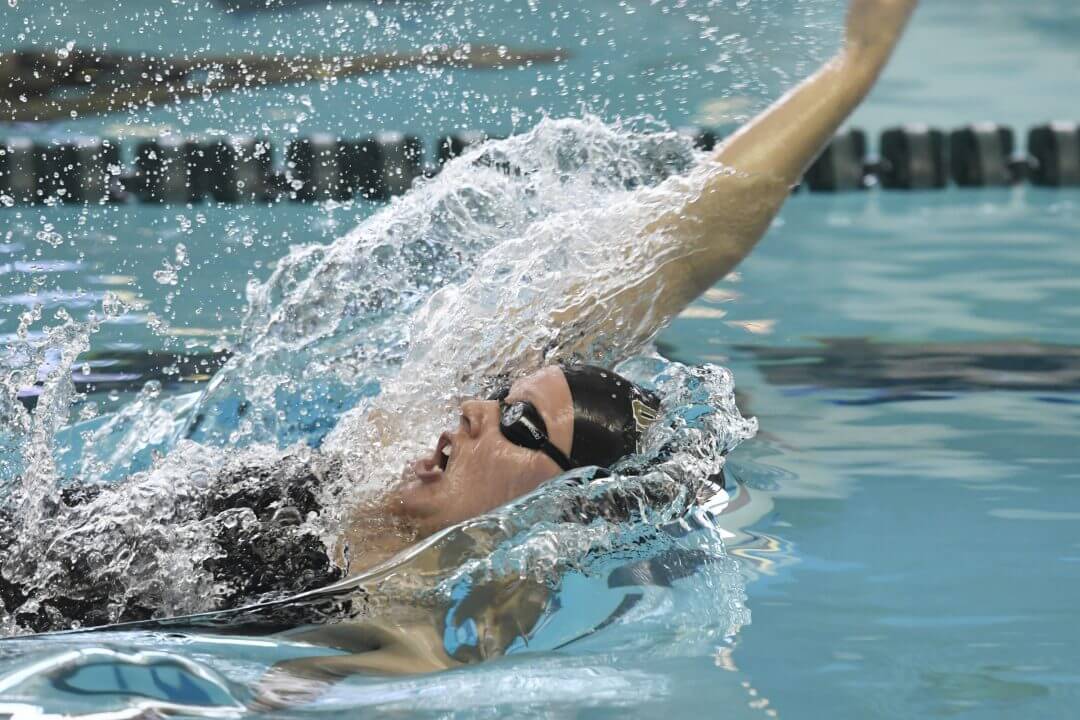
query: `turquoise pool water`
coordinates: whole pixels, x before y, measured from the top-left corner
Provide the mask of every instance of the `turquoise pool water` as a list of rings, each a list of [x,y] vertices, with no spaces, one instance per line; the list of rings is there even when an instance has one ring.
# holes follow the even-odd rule
[[[725,558],[737,563],[741,588],[725,587],[729,573],[700,571],[656,589],[638,614],[557,651],[540,651],[437,675],[407,679],[356,678],[292,715],[375,713],[467,717],[520,715],[802,717],[1070,717],[1078,697],[1076,599],[1080,594],[1080,455],[1075,440],[1080,411],[1080,194],[1023,189],[794,197],[753,257],[660,336],[662,353],[683,363],[721,363],[734,370],[742,413],[758,417],[762,431],[733,455],[728,469],[753,499],[719,523],[730,531]],[[400,17],[396,34],[372,35],[366,2],[266,16],[222,17],[213,6],[120,3],[118,12],[60,3],[3,9],[3,38],[10,43],[77,40],[91,32],[130,48],[234,50],[261,48],[266,38],[309,53],[329,44],[405,46],[444,21],[452,40],[469,40],[480,32],[517,44],[578,40],[567,67],[542,73],[456,75],[452,91],[431,79],[403,75],[365,98],[363,128],[411,128],[428,137],[459,125],[503,133],[533,124],[540,113],[577,114],[582,101],[608,118],[648,111],[674,126],[690,121],[720,124],[773,94],[786,80],[755,65],[765,56],[788,74],[827,51],[838,7],[824,2],[724,4],[747,32],[763,28],[751,52],[731,55],[754,82],[731,93],[729,73],[708,70],[719,58],[714,35],[700,38],[709,4],[616,4],[589,11],[542,2],[531,16],[512,4],[472,5],[447,18],[451,4],[377,6],[379,23]],[[82,314],[108,290],[121,291],[144,306],[95,335],[92,349],[106,356],[122,351],[204,352],[228,346],[239,323],[248,277],[265,277],[290,244],[332,240],[376,207],[321,208],[285,204],[267,208],[39,208],[3,211],[0,254],[0,333],[9,337],[33,296]],[[959,1],[925,3],[888,74],[853,121],[875,130],[899,121],[921,120],[948,126],[985,118],[1025,127],[1049,118],[1076,119],[1071,83],[1077,69],[1080,14],[1070,2],[984,3],[977,10]],[[307,91],[311,105],[274,92],[123,119],[85,120],[26,134],[80,132],[135,137],[148,124],[195,132],[238,127],[281,139],[318,129],[352,133],[356,86]],[[219,674],[205,692],[222,703],[279,657],[307,651],[278,643],[121,633],[92,643],[78,640],[26,641],[0,646],[0,673],[5,676],[60,648],[95,646],[173,652]],[[562,604],[583,616],[603,616],[614,602],[603,583],[570,577]],[[808,16],[821,23],[798,48],[782,42]],[[129,394],[92,397],[106,414],[127,404]],[[178,267],[176,284],[154,280],[164,261]],[[103,701],[65,698],[65,709],[84,710]],[[679,542],[709,546],[716,534],[690,534]],[[748,616],[721,607],[734,593]],[[466,90],[486,102],[447,102]],[[146,326],[151,311],[166,323]]]
[[[759,254],[746,262],[727,321],[774,319],[772,334],[750,338],[701,332],[708,320],[680,319],[667,335],[674,358],[728,360],[744,398],[741,408],[762,420],[762,434],[738,452],[739,478],[768,489],[776,507],[749,531],[774,538],[774,566],[746,587],[754,621],[742,631],[733,662],[782,716],[909,717],[913,715],[971,717],[1068,716],[1077,692],[1074,609],[1078,560],[1075,432],[1080,413],[1075,384],[1059,371],[1077,364],[1053,355],[1077,344],[1077,199],[1052,193],[950,193],[943,196],[797,198]],[[829,338],[852,344],[833,351]],[[833,352],[850,358],[838,368]],[[1028,355],[1024,343],[1041,344]]]

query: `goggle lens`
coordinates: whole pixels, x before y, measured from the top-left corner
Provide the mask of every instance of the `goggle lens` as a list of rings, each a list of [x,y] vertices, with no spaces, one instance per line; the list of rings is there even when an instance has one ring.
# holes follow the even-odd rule
[[[526,402],[517,402],[509,405],[503,404],[501,408],[501,429],[505,437],[515,444],[533,450],[541,448],[547,439],[546,428],[543,420],[534,406]]]

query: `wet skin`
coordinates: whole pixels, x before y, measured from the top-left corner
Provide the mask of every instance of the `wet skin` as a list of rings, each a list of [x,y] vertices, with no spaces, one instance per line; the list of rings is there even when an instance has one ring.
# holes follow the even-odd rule
[[[431,453],[410,463],[404,471],[401,484],[393,495],[389,507],[394,514],[407,520],[424,536],[489,511],[527,493],[562,471],[545,453],[516,446],[500,433],[500,407],[496,400],[468,400],[461,403],[459,424],[455,429],[442,434]],[[514,382],[505,400],[507,404],[520,401],[531,402],[545,421],[549,438],[563,453],[570,454],[573,430],[573,405],[569,386],[560,367],[549,366]]]

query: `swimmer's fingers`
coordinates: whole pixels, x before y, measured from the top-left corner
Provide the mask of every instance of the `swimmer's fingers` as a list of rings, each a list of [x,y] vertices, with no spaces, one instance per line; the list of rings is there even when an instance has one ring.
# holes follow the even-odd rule
[[[333,661],[336,656],[305,658],[283,661],[270,668],[259,680],[253,689],[252,696],[248,703],[250,709],[263,712],[298,706],[315,700],[345,675],[333,671]]]
[[[370,652],[345,655],[303,657],[278,662],[263,675],[253,689],[252,697],[248,704],[251,709],[261,711],[284,709],[315,701],[334,685],[352,675],[373,673],[384,675],[401,674],[412,670],[398,654],[381,650],[375,650]]]
[[[262,711],[287,708],[314,701],[335,684],[353,675],[362,674],[397,675],[432,672],[449,668],[458,664],[445,655],[436,635],[426,625],[423,629],[409,628],[378,632],[387,644],[375,650],[353,654],[296,658],[278,662],[263,675],[254,688],[249,705],[250,709]]]
[[[847,13],[845,43],[849,52],[862,53],[867,52],[888,54],[898,41],[919,0],[851,0]]]

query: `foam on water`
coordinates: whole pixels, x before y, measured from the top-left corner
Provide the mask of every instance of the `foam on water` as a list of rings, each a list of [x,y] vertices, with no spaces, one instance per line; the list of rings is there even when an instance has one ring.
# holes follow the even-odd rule
[[[643,529],[684,517],[730,450],[757,429],[735,409],[730,375],[720,367],[686,368],[653,354],[648,343],[667,318],[646,312],[624,313],[604,300],[653,269],[666,250],[666,237],[643,232],[648,223],[695,184],[663,180],[694,165],[689,141],[673,133],[615,127],[590,118],[541,122],[532,132],[475,149],[332,244],[295,247],[279,261],[268,281],[249,286],[249,308],[236,354],[198,396],[165,397],[151,384],[125,409],[76,435],[67,429],[73,397],[70,374],[97,325],[63,318],[39,340],[28,336],[6,352],[0,395],[0,444],[7,449],[0,472],[19,540],[4,556],[3,577],[35,589],[26,607],[71,591],[64,581],[73,557],[84,558],[91,577],[112,596],[117,614],[125,597],[152,598],[158,616],[212,609],[219,591],[202,566],[215,552],[208,527],[221,518],[197,520],[190,509],[201,489],[231,462],[273,464],[288,456],[318,467],[337,466],[316,531],[328,541],[340,534],[352,503],[383,491],[399,477],[402,460],[423,449],[453,418],[457,398],[481,392],[493,376],[518,376],[554,360],[580,359],[609,364],[662,394],[665,415],[650,432],[643,456],[626,459],[611,478],[557,482],[472,524],[499,530],[424,587],[406,585],[405,595],[443,598],[467,576],[476,584],[509,574],[532,576],[556,586],[563,572],[638,545]],[[109,483],[127,476],[122,490],[70,508],[59,495],[66,478]],[[33,414],[22,408],[15,394],[47,366],[44,389]],[[566,510],[599,506],[619,497],[620,513]],[[578,309],[576,322],[561,326],[555,318],[570,306]],[[16,632],[12,608],[1,608],[5,632]],[[110,296],[103,311],[114,316],[125,309]]]

